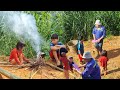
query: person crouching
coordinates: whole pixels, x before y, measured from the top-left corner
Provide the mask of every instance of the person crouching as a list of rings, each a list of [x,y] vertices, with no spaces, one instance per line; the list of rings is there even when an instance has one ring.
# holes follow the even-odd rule
[[[23,60],[24,61],[29,63],[29,59],[28,59],[24,56],[23,52],[22,52],[25,46],[25,44],[21,42],[18,42],[16,46],[17,47],[13,49],[10,54],[9,61],[12,65],[17,65],[15,64],[22,65],[23,64]]]
[[[90,52],[86,52],[82,55],[84,56],[82,57],[86,63],[83,67],[85,67],[85,70],[84,71],[79,74],[82,75],[82,79],[101,79],[100,68],[97,63],[93,58],[94,57],[92,57]]]

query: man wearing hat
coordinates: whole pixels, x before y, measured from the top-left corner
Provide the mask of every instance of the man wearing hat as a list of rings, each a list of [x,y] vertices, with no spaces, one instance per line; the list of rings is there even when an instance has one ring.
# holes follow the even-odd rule
[[[95,28],[94,26],[92,33],[93,34],[93,38],[96,42],[95,43],[95,48],[97,49],[98,55],[95,57],[98,58],[99,57],[102,51],[103,41],[104,38],[106,34],[106,30],[104,26],[101,25],[100,20],[96,20],[95,24]]]
[[[84,71],[81,73],[80,74],[82,75],[82,79],[101,79],[100,69],[97,63],[93,58],[94,57],[92,57],[90,52],[86,52],[82,55],[84,56],[82,57],[86,63],[84,66],[81,67],[85,67]]]

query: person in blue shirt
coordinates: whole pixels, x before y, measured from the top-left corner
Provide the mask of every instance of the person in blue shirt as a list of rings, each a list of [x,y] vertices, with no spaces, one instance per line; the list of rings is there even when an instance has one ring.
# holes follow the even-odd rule
[[[86,52],[82,55],[84,56],[82,57],[86,63],[87,64],[85,64],[79,67],[82,68],[80,67],[85,67],[84,71],[79,74],[82,75],[82,79],[101,79],[100,68],[97,63],[93,58],[94,57],[92,57],[90,52]]]
[[[63,68],[60,61],[60,48],[66,48],[66,46],[61,43],[60,41],[59,43],[59,38],[57,34],[53,34],[51,37],[50,47],[50,51],[49,54],[51,59],[56,62],[58,67]]]
[[[105,27],[101,25],[100,20],[96,20],[95,24],[95,28],[94,26],[92,33],[93,35],[93,39],[96,40],[95,45],[96,50],[97,48],[98,55],[95,57],[98,58],[99,57],[102,51],[103,42],[103,38],[104,39],[106,35],[106,31]]]

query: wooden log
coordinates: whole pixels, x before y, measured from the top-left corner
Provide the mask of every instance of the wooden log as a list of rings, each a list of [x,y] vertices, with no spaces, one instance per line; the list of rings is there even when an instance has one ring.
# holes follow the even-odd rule
[[[23,65],[0,65],[0,67],[25,67],[32,66],[30,64],[27,64]]]
[[[16,76],[9,72],[1,68],[0,69],[0,73],[5,76],[11,79],[21,79],[21,78]]]
[[[21,65],[19,65],[0,65],[0,67],[17,67]]]
[[[9,64],[9,62],[0,62],[0,64]]]
[[[8,62],[0,62],[0,64],[7,65],[11,63]]]
[[[46,66],[47,65],[58,70],[63,72],[64,70],[56,66],[46,62]],[[77,77],[71,73],[68,73],[76,79]]]
[[[46,66],[47,65],[53,68],[63,72],[64,70],[52,64],[46,62]]]

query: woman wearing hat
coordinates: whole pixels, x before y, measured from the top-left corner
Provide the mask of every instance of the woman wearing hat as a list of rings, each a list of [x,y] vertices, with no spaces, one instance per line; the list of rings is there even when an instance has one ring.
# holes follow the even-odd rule
[[[101,79],[100,69],[97,63],[92,57],[90,52],[86,52],[83,54],[83,58],[86,63],[84,66],[81,67],[85,67],[84,71],[79,74],[81,74],[83,79]]]
[[[17,47],[13,49],[10,54],[9,61],[10,63],[14,65],[18,64],[19,65],[23,64],[23,61],[29,62],[29,59],[25,58],[25,57],[22,51],[23,51],[23,49],[25,46],[25,44],[21,42],[18,42],[16,46]]]
[[[104,26],[101,25],[100,20],[96,20],[95,24],[95,28],[94,26],[92,33],[93,34],[93,38],[96,42],[95,43],[95,48],[97,49],[98,55],[95,57],[98,58],[99,57],[102,51],[103,41],[104,38],[106,34],[106,30]]]

